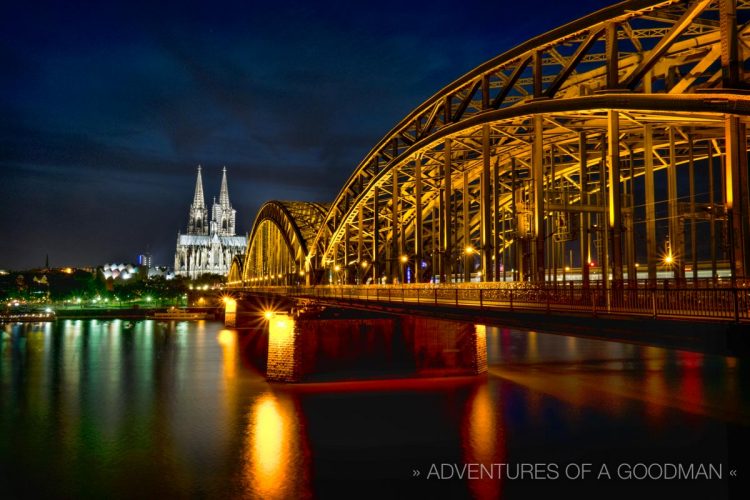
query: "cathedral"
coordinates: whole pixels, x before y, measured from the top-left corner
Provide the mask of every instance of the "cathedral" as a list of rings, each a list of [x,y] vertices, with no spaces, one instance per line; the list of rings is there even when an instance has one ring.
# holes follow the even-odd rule
[[[178,233],[174,267],[176,276],[185,276],[194,279],[204,274],[215,274],[226,275],[235,255],[244,253],[247,241],[247,236],[237,236],[235,229],[236,212],[230,204],[227,184],[226,167],[223,168],[221,185],[218,204],[215,197],[211,209],[211,220],[208,219],[209,212],[204,199],[201,168],[199,165],[197,176],[194,198],[190,207],[187,234]]]

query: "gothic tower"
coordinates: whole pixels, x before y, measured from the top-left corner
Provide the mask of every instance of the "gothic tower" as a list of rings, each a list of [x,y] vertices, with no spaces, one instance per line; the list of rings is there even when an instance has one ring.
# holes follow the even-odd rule
[[[201,170],[200,164],[197,170],[197,177],[193,202],[190,207],[188,229],[188,234],[193,235],[207,235],[209,232],[208,217],[208,213],[204,198]]]
[[[226,171],[226,166],[222,171],[222,178],[218,205],[215,200],[212,208],[212,232],[218,233],[221,236],[235,236],[235,227],[236,211],[232,207],[229,198]]]

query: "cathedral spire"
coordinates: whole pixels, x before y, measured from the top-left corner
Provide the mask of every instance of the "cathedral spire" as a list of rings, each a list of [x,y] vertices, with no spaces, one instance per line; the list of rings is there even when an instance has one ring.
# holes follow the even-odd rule
[[[195,188],[194,200],[190,207],[189,217],[188,234],[206,234],[209,228],[208,223],[208,211],[205,204],[201,171],[201,167],[199,164],[197,171],[197,176]]]
[[[205,207],[205,203],[203,190],[203,186],[201,172],[201,166],[199,165],[197,169],[197,176],[195,190],[193,205],[194,209]]]
[[[230,204],[228,192],[226,172],[226,167],[223,167],[222,174],[222,178],[220,192],[219,201],[221,208],[228,209],[230,206]]]

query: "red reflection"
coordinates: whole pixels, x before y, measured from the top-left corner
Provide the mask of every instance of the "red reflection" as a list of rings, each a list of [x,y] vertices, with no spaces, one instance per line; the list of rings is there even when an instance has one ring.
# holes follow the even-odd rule
[[[677,351],[679,363],[682,368],[682,377],[680,387],[680,396],[684,401],[697,410],[704,406],[703,397],[703,382],[701,374],[701,369],[703,365],[703,355],[695,352],[681,351]]]

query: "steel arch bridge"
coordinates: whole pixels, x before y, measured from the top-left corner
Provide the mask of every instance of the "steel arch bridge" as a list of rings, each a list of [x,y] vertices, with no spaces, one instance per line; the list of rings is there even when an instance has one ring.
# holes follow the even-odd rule
[[[288,284],[304,276],[305,263],[309,252],[310,245],[322,224],[329,209],[328,205],[319,203],[286,201],[269,201],[262,206],[254,222],[244,257],[234,262],[228,276],[228,283],[233,284],[243,283]]]
[[[630,0],[613,5],[532,39],[468,72],[417,107],[382,138],[356,167],[330,206],[297,202],[268,202],[257,216],[248,245],[240,281],[247,286],[275,284],[320,283],[500,281],[556,281],[561,273],[587,283],[596,269],[604,281],[634,279],[641,274],[653,280],[665,269],[676,278],[698,277],[699,270],[715,278],[723,270],[737,278],[750,275],[750,239],[746,125],[750,111],[750,0]]]

